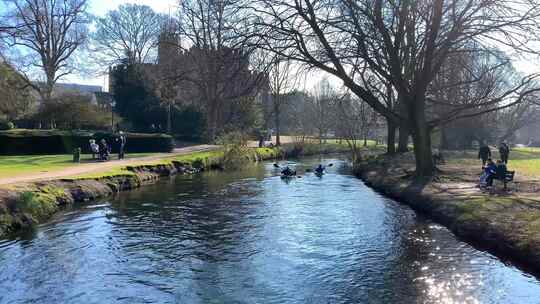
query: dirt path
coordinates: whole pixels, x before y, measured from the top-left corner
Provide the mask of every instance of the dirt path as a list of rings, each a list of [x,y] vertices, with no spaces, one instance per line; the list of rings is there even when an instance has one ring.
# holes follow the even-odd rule
[[[114,168],[121,167],[132,164],[139,163],[142,161],[151,161],[198,152],[214,150],[218,148],[218,146],[210,145],[196,145],[198,146],[193,146],[181,148],[177,148],[171,153],[137,158],[133,158],[122,160],[113,160],[106,162],[100,162],[80,164],[53,172],[46,172],[29,175],[20,176],[8,178],[0,178],[0,186],[25,182],[32,182],[42,180],[48,180],[59,179],[72,176],[108,170]]]

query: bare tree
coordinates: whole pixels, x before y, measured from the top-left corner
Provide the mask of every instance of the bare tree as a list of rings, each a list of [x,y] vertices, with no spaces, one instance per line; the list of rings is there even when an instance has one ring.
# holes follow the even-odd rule
[[[274,125],[276,129],[276,145],[281,145],[280,134],[281,136],[281,124],[282,108],[288,99],[285,95],[294,91],[298,81],[299,75],[299,70],[295,70],[290,60],[276,57],[271,64],[269,71],[269,82],[272,104],[272,115],[274,119]]]
[[[246,38],[243,32],[246,28],[244,17],[241,13],[242,2],[238,0],[213,1],[209,0],[187,0],[179,2],[178,23],[177,28],[178,38],[175,46],[176,52],[181,54],[187,64],[181,65],[172,61],[169,65],[178,67],[173,78],[177,81],[189,83],[184,99],[197,102],[206,115],[208,139],[214,140],[220,125],[226,124],[231,115],[226,115],[227,109],[240,99],[245,100],[255,100],[247,97],[256,95],[261,86],[261,82],[265,77],[265,73],[254,67],[250,57],[256,48],[246,44]]]
[[[365,65],[355,73],[359,74],[358,81],[368,90],[390,110],[399,112],[403,116],[403,111],[398,107],[402,106],[397,99],[396,95],[398,94],[390,82],[379,75],[379,74],[371,72]],[[386,138],[387,146],[387,154],[391,155],[396,152],[395,141],[396,141],[395,134],[398,127],[395,121],[387,117],[386,118],[387,134]],[[400,145],[402,144],[403,136],[408,137],[407,125],[403,120],[399,127],[400,141]],[[359,115],[362,119],[358,120],[361,126],[365,125],[369,115]],[[361,109],[360,113],[372,113],[364,108],[369,105],[363,102],[360,108]],[[398,148],[398,152],[406,152],[406,149]],[[376,115],[372,112],[373,118],[376,121]],[[357,103],[360,101],[354,101]]]
[[[4,0],[8,5],[8,12],[5,22],[11,25],[6,31],[8,35],[4,40],[14,49],[11,61],[25,76],[27,84],[36,90],[45,103],[49,102],[55,83],[61,78],[73,72],[76,68],[72,60],[74,52],[87,42],[88,25],[91,18],[86,14],[87,6],[87,0],[66,0],[62,1],[42,0]],[[40,70],[45,82],[36,82],[32,80],[30,74],[36,72],[36,68]]]
[[[430,119],[427,98],[429,86],[450,54],[460,52],[466,44],[475,41],[477,51],[491,48],[496,44],[503,45],[516,51],[533,52],[526,42],[537,40],[537,19],[540,15],[540,4],[535,1],[523,0],[512,1],[472,0],[388,1],[324,1],[302,0],[289,1],[279,0],[260,0],[251,6],[256,32],[265,37],[265,48],[336,76],[343,81],[344,85],[383,116],[401,126],[406,123],[412,134],[416,164],[416,176],[421,177],[432,176],[434,167],[431,150],[431,132],[434,127],[446,121],[470,115],[480,115],[484,112],[453,114],[449,117]],[[358,80],[356,71],[365,64],[391,84],[397,92],[404,113],[390,108]],[[504,100],[520,103],[526,95],[536,91],[533,81],[538,75],[530,75],[502,94],[484,101],[484,104],[494,104]]]
[[[540,111],[540,107],[535,104],[531,101],[528,102],[521,103],[511,108],[505,109],[497,113],[497,122],[499,122],[499,128],[498,141],[501,142],[509,140],[521,129],[526,126],[540,122],[540,117],[537,116]],[[536,96],[533,97],[537,100]]]
[[[137,64],[155,61],[159,35],[166,19],[163,15],[157,13],[150,7],[146,5],[130,4],[122,4],[115,10],[110,11],[103,17],[96,19],[96,29],[92,36],[92,40],[95,48],[95,52],[101,62],[105,61],[111,64],[119,62],[127,58],[128,64]]]
[[[336,109],[338,101],[341,97],[335,88],[330,84],[329,79],[325,77],[318,82],[313,89],[311,102],[308,109],[310,116],[309,116],[312,124],[317,132],[319,143],[322,143],[324,138],[327,136],[329,131],[334,123],[336,116]]]
[[[339,123],[339,127],[352,153],[354,161],[360,154],[360,148],[363,140],[363,147],[367,146],[368,137],[373,134],[373,130],[377,127],[378,119],[377,113],[363,101],[352,96],[348,93],[337,101],[337,119]]]

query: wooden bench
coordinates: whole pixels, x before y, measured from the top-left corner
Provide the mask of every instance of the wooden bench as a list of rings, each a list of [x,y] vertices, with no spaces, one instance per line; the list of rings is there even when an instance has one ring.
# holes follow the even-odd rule
[[[497,173],[494,178],[494,180],[498,180],[503,182],[504,186],[504,190],[507,190],[507,183],[513,181],[515,173],[515,171],[505,171],[504,173],[498,172]]]

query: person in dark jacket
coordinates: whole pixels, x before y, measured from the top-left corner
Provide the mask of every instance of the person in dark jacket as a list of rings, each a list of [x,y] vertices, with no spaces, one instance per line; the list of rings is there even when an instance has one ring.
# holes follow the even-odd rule
[[[101,139],[101,140],[99,143],[99,159],[103,161],[104,161],[108,160],[109,154],[109,149],[107,143],[105,139]]]
[[[321,175],[323,174],[325,169],[322,165],[323,164],[319,164],[317,168],[315,169],[315,173]]]
[[[498,160],[496,164],[496,174],[498,179],[504,180],[508,171],[506,164],[501,160]]]
[[[119,131],[119,135],[116,139],[116,142],[117,140],[119,146],[118,155],[118,159],[124,159],[125,145],[127,141],[125,134],[121,131]]]
[[[483,177],[485,186],[492,186],[493,184],[493,179],[496,177],[497,173],[497,165],[490,159],[488,159],[485,166],[484,171]]]
[[[482,168],[484,168],[486,164],[486,163],[491,157],[491,152],[489,146],[484,143],[479,148],[478,158],[482,160]]]
[[[510,150],[507,144],[503,142],[499,144],[499,152],[501,159],[501,161],[505,164],[509,163],[508,162],[509,154]]]
[[[286,166],[281,172],[282,175],[285,176],[291,176],[296,175],[296,171],[291,170],[289,166]]]

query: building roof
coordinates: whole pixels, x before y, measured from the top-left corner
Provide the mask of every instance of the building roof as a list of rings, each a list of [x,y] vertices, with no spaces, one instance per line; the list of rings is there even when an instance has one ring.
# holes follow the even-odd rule
[[[91,85],[87,85],[72,83],[56,83],[55,85],[55,89],[66,90],[77,91],[83,93],[89,93],[102,92],[102,88],[101,86]]]

